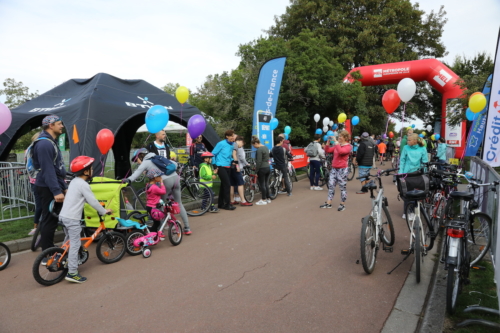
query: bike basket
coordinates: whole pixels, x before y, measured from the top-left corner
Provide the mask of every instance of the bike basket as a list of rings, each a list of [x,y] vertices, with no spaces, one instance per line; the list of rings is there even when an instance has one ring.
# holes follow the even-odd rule
[[[167,209],[170,213],[175,214],[179,214],[180,212],[180,205],[176,202],[172,201],[171,205],[167,206]]]
[[[418,190],[423,190],[426,194],[429,193],[430,187],[430,181],[428,175],[424,174],[420,172],[415,172],[411,173],[398,175],[396,177],[398,190],[401,196],[405,199],[407,191]]]

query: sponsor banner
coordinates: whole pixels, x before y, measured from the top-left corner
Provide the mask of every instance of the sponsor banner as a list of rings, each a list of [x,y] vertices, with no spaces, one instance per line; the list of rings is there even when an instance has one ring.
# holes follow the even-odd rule
[[[258,136],[262,144],[270,149],[274,146],[273,135],[273,131],[270,130],[270,120],[275,116],[281,83],[285,65],[286,57],[281,57],[267,61],[261,68],[255,94],[252,133],[253,136]],[[251,150],[255,150],[253,146]]]
[[[58,141],[58,145],[61,152],[66,150],[65,139],[66,141],[66,133],[63,133],[59,136]]]
[[[485,96],[487,100],[487,105],[474,120],[471,127],[468,140],[466,145],[466,149],[465,156],[476,156],[477,152],[483,141],[484,133],[486,127],[486,123],[488,110],[488,104],[490,99],[491,83],[492,75],[490,75],[487,80],[483,88],[482,92]]]
[[[491,166],[494,167],[500,166],[500,157],[499,159],[500,151],[500,60],[499,43],[497,40],[497,48],[495,58],[494,72],[493,73],[489,103],[487,119],[486,131],[483,148],[483,160]],[[499,37],[500,39],[500,32]]]
[[[409,67],[403,66],[405,67],[389,68],[382,68],[374,69],[373,72],[373,78],[377,79],[378,78],[382,78],[394,75],[409,74],[410,72],[410,67],[408,66]]]
[[[461,147],[462,137],[462,122],[454,126],[451,126],[446,120],[445,127],[445,136],[446,144],[450,147]],[[459,110],[452,109],[450,106],[450,102],[454,100],[453,99],[449,99],[447,105],[447,119],[453,113],[458,111]]]
[[[191,138],[189,133],[186,133],[186,146],[188,146],[188,147],[192,145],[192,138]]]
[[[305,153],[303,148],[292,148],[292,154],[294,157],[294,161],[293,159],[292,164],[296,170],[298,168],[306,167],[309,162],[309,158],[308,157]]]

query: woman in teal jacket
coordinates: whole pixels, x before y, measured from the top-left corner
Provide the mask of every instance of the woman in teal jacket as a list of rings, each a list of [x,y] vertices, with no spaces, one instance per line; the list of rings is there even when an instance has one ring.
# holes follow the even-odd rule
[[[439,142],[437,152],[437,156],[438,162],[439,162],[444,164],[446,161],[446,155],[447,145],[444,138],[441,138],[437,141]],[[443,166],[439,165],[438,164],[438,168],[439,170],[443,170]]]
[[[408,173],[416,171],[422,167],[422,163],[427,163],[428,161],[427,151],[421,139],[417,134],[413,134],[408,137],[407,144],[403,149],[401,154],[400,161],[400,166],[399,173]],[[406,212],[408,204],[410,201],[403,198],[404,204],[404,210],[403,219],[406,219]],[[412,220],[414,216],[409,216],[409,219]]]

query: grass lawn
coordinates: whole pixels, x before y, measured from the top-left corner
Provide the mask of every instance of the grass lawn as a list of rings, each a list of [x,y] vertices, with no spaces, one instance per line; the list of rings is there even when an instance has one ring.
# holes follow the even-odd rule
[[[0,242],[4,242],[17,239],[28,237],[28,233],[33,227],[33,217],[30,218],[5,222],[0,222]],[[3,213],[0,217],[4,219],[9,219],[14,217],[30,215],[34,213],[27,211],[25,207],[20,209],[14,208],[16,209],[12,209],[12,217],[10,212],[10,210],[3,211]],[[8,203],[0,204],[0,209],[3,209]]]

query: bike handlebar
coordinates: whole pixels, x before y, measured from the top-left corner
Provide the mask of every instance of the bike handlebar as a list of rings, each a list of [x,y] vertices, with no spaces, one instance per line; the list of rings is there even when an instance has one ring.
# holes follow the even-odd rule
[[[394,171],[399,170],[396,168],[392,168],[394,169],[389,169],[380,171],[379,173],[375,175],[369,174],[365,176],[360,177],[356,177],[355,179],[359,179],[373,177],[378,177],[384,174],[387,176],[389,176],[389,173]]]

